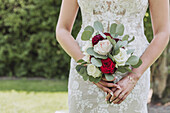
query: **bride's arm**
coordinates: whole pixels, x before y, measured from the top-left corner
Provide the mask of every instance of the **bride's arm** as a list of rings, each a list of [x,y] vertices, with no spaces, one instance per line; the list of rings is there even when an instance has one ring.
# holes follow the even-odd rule
[[[135,75],[131,77],[133,77],[138,80],[141,76],[146,70],[149,67],[155,62],[162,53],[163,51],[166,47],[169,41],[169,36],[170,34],[169,29],[170,31],[169,14],[169,0],[149,0],[151,17],[153,29],[154,38],[153,39],[148,47],[141,57],[142,61],[143,61],[142,65],[138,68],[134,68],[133,71],[139,74],[138,75],[138,76]]]
[[[111,101],[116,104],[120,104],[122,101],[126,99],[126,98],[130,93],[133,89],[135,85],[139,79],[142,75],[147,69],[149,67],[156,61],[166,47],[169,41],[169,35],[170,35],[169,31],[170,27],[169,18],[169,0],[149,0],[151,17],[152,21],[152,22],[154,37],[150,44],[141,57],[141,58],[143,62],[141,66],[137,68],[134,68],[133,71],[137,74],[130,73],[116,84],[120,85],[121,89],[117,89],[113,88],[114,94],[112,97],[109,93],[106,97],[106,101],[107,99],[108,101],[110,97],[112,98],[110,100]]]
[[[79,7],[77,1],[78,0],[62,0],[61,9],[60,8],[60,13],[56,29],[56,38],[59,43],[69,56],[70,56],[76,61],[77,61],[83,57],[83,55],[78,44],[72,36],[71,33],[74,22],[76,18]]]

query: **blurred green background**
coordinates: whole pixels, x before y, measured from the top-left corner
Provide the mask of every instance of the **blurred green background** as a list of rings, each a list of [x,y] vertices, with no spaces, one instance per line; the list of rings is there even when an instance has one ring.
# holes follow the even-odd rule
[[[13,112],[21,113],[51,113],[55,111],[55,110],[68,109],[67,100],[67,82],[69,70],[69,64],[70,58],[64,51],[61,47],[56,40],[55,35],[55,30],[60,10],[61,0],[0,0],[0,66],[0,113],[15,113]],[[145,28],[145,34],[148,39],[149,43],[153,38],[152,27],[150,17],[149,8],[144,18]],[[161,92],[162,97],[159,96],[161,95],[154,92],[155,96],[154,100],[160,100],[164,103],[162,98],[166,96],[166,102],[169,97],[170,92],[169,87],[170,85],[166,83],[169,79],[166,75],[165,81],[164,79],[165,86]],[[74,25],[72,35],[76,37],[81,25],[81,12],[79,11],[77,18]],[[166,65],[163,65],[169,70],[168,66],[170,63],[170,59],[167,59],[170,55],[167,48],[166,53]],[[152,87],[154,87],[156,75],[157,72],[152,72]],[[159,69],[159,65],[160,61],[158,59],[154,68]],[[62,101],[58,101],[62,98]]]

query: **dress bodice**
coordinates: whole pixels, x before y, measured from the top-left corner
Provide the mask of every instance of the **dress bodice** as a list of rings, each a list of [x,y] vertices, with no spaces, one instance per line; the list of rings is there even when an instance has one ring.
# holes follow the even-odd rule
[[[147,9],[148,5],[148,0],[77,0],[81,10],[82,16],[82,28],[83,28],[87,25],[92,25],[96,20],[100,21],[104,24],[104,28],[105,32],[108,31],[109,31],[109,26],[113,23],[120,23],[124,24],[126,29],[128,33],[137,33],[136,28],[137,29],[142,31],[137,34],[141,33],[144,34],[143,27],[143,19]]]

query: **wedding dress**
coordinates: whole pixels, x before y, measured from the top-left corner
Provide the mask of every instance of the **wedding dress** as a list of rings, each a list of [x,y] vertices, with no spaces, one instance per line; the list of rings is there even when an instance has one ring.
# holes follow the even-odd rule
[[[112,23],[118,23],[116,24],[122,23],[125,27],[124,35],[129,34],[131,38],[135,35],[135,41],[131,42],[129,48],[135,49],[134,55],[141,56],[149,44],[144,33],[144,29],[143,20],[145,14],[148,7],[148,0],[77,0],[80,7],[82,15],[82,23],[81,28],[76,38],[77,42],[81,48],[85,46],[86,42],[81,40],[81,35],[85,27],[89,25],[93,26],[94,21],[100,21],[104,26],[104,30],[105,32],[109,31],[109,28]],[[70,67],[69,79],[68,86],[68,97],[69,113],[147,113],[147,99],[149,91],[150,85],[150,67],[145,71],[132,91],[127,97],[121,104],[107,104],[105,100],[106,94],[100,89],[95,85],[89,81],[84,81],[81,75],[79,75],[75,69],[75,67],[77,64],[73,58],[71,58]],[[120,37],[121,38],[124,36]]]

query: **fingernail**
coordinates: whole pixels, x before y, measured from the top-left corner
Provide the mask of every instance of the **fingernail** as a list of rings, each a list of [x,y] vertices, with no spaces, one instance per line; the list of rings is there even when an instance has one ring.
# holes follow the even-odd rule
[[[119,89],[121,89],[121,87],[119,86],[116,87]]]
[[[113,92],[109,93],[113,96]]]

